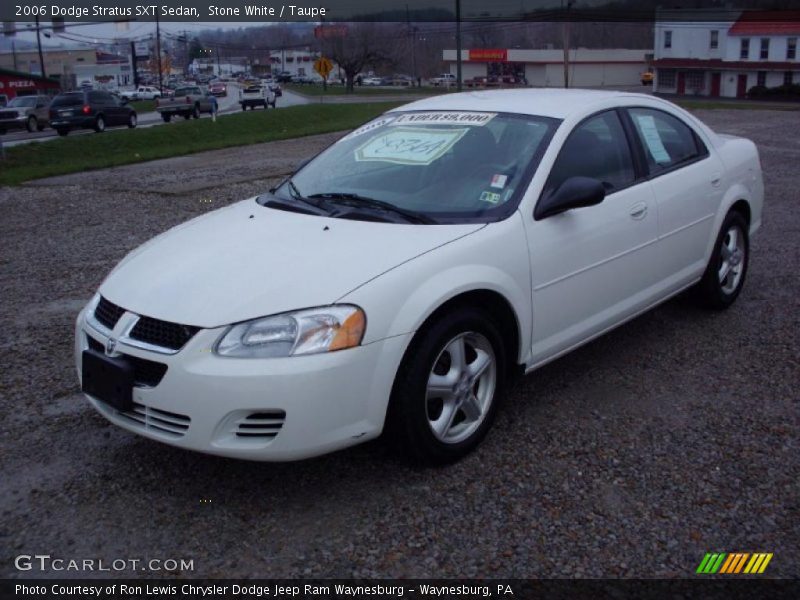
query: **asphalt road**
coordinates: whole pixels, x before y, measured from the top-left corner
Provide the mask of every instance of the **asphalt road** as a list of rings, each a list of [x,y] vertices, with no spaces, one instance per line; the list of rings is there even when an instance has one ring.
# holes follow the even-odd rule
[[[247,577],[491,576],[496,577],[692,577],[705,552],[772,552],[767,575],[798,578],[800,449],[798,414],[800,367],[799,188],[800,120],[791,112],[720,110],[697,113],[720,132],[746,135],[758,142],[765,174],[767,199],[763,228],[753,242],[749,278],[736,305],[725,313],[708,313],[678,298],[534,373],[516,384],[485,443],[472,456],[446,469],[418,470],[387,454],[375,443],[292,465],[248,463],[190,453],[146,440],[107,424],[79,394],[72,358],[73,318],[115,263],[134,247],[176,223],[262,191],[282,173],[335,138],[330,135],[227,150],[45,180],[17,188],[0,188],[0,409],[0,576],[80,576],[74,572],[18,572],[13,565],[15,555],[40,553],[68,559],[193,559],[195,570],[178,575]],[[102,576],[177,575],[123,570]]]
[[[36,142],[47,142],[58,138],[56,131],[51,128],[47,128],[41,132],[30,133],[23,130],[15,130],[3,135],[1,140],[5,147],[12,147],[18,145]],[[218,98],[219,114],[222,115],[240,111],[241,107],[238,103],[238,87],[234,84],[228,84],[232,91],[225,97]],[[309,103],[309,99],[289,91],[284,91],[282,97],[277,99],[277,108],[281,108]],[[138,127],[148,127],[165,125],[158,112],[154,111],[138,114]],[[94,131],[88,130],[71,130],[69,136],[94,135]],[[210,118],[210,115],[204,114],[200,118]],[[108,129],[127,129],[122,126]]]

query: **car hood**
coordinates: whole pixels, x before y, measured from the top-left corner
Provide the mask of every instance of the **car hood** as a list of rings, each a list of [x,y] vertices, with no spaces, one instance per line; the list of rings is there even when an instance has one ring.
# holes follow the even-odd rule
[[[189,221],[160,235],[128,254],[110,274],[100,287],[100,293],[110,301],[132,312],[168,321],[209,328],[292,310],[331,304],[364,283],[407,261],[482,228],[484,224],[432,225],[413,225],[346,220],[294,213],[260,206],[253,198]]]

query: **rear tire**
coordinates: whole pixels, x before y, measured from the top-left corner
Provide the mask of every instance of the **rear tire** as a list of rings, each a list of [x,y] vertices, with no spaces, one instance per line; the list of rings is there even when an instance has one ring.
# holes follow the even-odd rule
[[[101,114],[95,119],[94,129],[96,133],[101,133],[105,131],[106,126],[104,118]]]
[[[744,284],[749,262],[749,247],[748,224],[743,215],[735,210],[726,215],[714,246],[709,263],[701,280],[692,290],[695,300],[702,306],[716,310],[726,309],[735,302]]]
[[[37,120],[35,116],[30,116],[27,120],[26,124],[26,128],[28,132],[32,133],[36,131],[38,126]]]
[[[129,116],[127,127],[131,129],[135,128],[137,125],[137,117],[136,113],[131,113]]]
[[[191,114],[191,117],[195,119],[199,119],[200,117],[200,111],[199,106],[195,105],[193,110]]]
[[[162,113],[162,118],[163,122],[168,123],[171,121],[171,116],[170,114]]]
[[[459,460],[477,447],[489,430],[504,392],[506,367],[505,349],[499,331],[488,315],[470,306],[452,310],[418,332],[407,351],[396,376],[386,420],[387,436],[402,453],[416,463],[431,465],[447,464]]]

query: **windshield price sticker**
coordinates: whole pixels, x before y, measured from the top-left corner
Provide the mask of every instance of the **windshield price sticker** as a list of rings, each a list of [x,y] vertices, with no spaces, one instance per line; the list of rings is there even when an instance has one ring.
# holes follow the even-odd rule
[[[338,141],[340,142],[347,141],[384,126],[388,125],[394,121],[394,117],[382,117],[368,123],[353,131]]]
[[[372,161],[386,162],[405,165],[429,165],[443,155],[455,145],[468,130],[464,129],[451,129],[447,130],[416,128],[397,128],[376,136],[355,150],[355,160],[359,162]]]
[[[671,159],[668,152],[664,146],[653,117],[648,115],[635,115],[642,135],[650,153],[656,162],[660,164],[664,164],[669,163]]]
[[[496,115],[496,113],[473,112],[451,112],[437,111],[439,112],[415,113],[407,113],[399,115],[391,125],[412,125],[449,124],[479,126],[483,126],[492,120]]]

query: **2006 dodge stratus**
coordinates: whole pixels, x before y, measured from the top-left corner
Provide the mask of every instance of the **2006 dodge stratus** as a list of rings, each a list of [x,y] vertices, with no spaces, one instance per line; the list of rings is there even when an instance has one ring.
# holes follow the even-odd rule
[[[512,90],[456,94],[426,99],[391,111],[341,138],[273,190],[182,224],[133,251],[114,269],[77,319],[75,355],[83,390],[94,407],[111,422],[152,439],[203,452],[255,460],[293,460],[333,451],[390,432],[412,458],[433,464],[454,461],[476,447],[490,428],[509,373],[519,368],[529,372],[688,288],[703,304],[720,310],[734,303],[746,278],[750,236],[760,227],[763,201],[762,173],[756,148],[749,140],[716,134],[692,115],[666,101],[645,95],[581,90]]]

